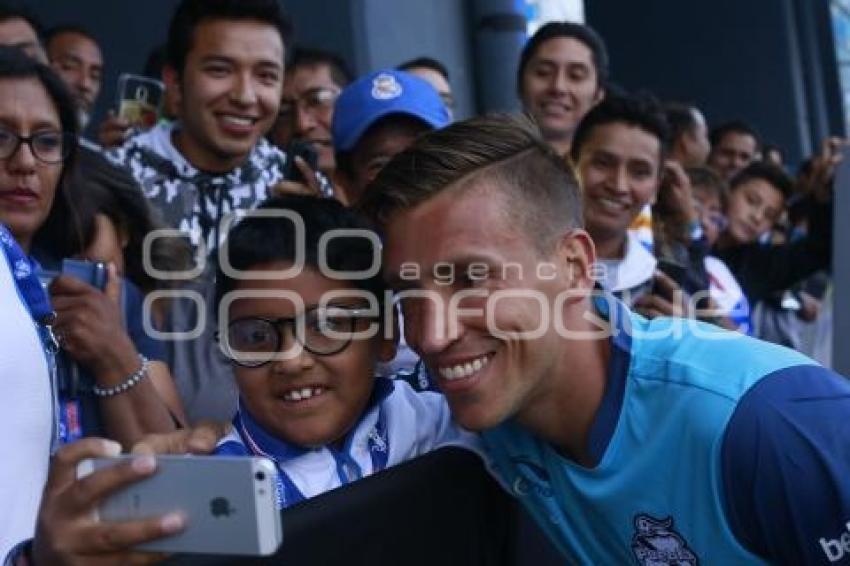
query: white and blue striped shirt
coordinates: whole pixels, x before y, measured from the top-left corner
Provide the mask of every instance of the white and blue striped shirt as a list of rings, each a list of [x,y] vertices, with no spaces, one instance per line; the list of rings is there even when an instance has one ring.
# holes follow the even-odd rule
[[[451,445],[470,449],[481,455],[480,443],[476,435],[463,430],[453,422],[445,398],[440,394],[432,392],[417,392],[405,381],[376,377],[372,398],[362,417],[347,435],[341,449],[329,446],[309,448],[294,445],[273,436],[262,428],[242,405],[233,421],[233,430],[219,442],[215,454],[240,456],[253,455],[267,457],[275,462],[278,470],[278,507],[284,508],[441,447]]]

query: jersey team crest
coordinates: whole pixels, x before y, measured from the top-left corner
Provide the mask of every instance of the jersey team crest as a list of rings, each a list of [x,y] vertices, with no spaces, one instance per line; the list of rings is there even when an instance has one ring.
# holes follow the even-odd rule
[[[397,81],[395,77],[387,73],[382,73],[374,78],[372,88],[372,97],[378,100],[389,100],[399,97],[403,91],[401,84]]]
[[[635,532],[633,536],[631,546],[638,563],[642,566],[696,566],[699,562],[696,556],[689,548],[683,537],[674,530],[672,516],[660,520],[645,514],[637,514],[634,519]]]

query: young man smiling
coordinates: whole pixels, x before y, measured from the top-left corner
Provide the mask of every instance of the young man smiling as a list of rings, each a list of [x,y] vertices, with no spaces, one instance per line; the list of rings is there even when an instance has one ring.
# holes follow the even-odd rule
[[[546,141],[561,155],[567,155],[576,127],[589,110],[604,98],[609,64],[607,49],[601,37],[590,27],[570,22],[552,22],[543,26],[531,37],[521,53],[517,81],[518,94],[523,106],[536,120]]]
[[[111,154],[113,159],[129,168],[154,206],[160,210],[168,224],[188,233],[194,246],[204,242],[208,251],[218,247],[218,219],[231,210],[251,208],[267,198],[269,188],[282,181],[287,157],[263,138],[277,117],[283,84],[285,47],[291,28],[274,0],[184,0],[177,9],[169,28],[165,77],[177,90],[179,122],[159,126],[130,140]]]
[[[220,229],[221,220],[231,211],[251,209],[271,195],[269,190],[283,182],[287,164],[286,155],[263,139],[277,116],[283,84],[285,47],[291,29],[275,0],[184,0],[178,7],[169,26],[165,78],[177,91],[179,121],[160,125],[129,140],[124,146],[110,153],[111,158],[129,169],[154,207],[159,210],[167,225],[187,234],[193,246],[215,251],[224,235]],[[201,337],[190,341],[169,342],[171,366],[179,377],[178,386],[191,420],[201,417],[230,418],[235,410],[236,391],[232,385],[232,375],[215,348],[213,316],[206,316],[207,324]],[[174,300],[165,328],[170,332],[189,332],[203,321],[193,300]],[[208,308],[213,294],[211,268],[190,286],[202,295]],[[305,164],[297,162],[315,191],[319,190],[315,175]]]
[[[605,294],[595,293],[591,270],[597,251],[582,226],[580,190],[572,176],[529,124],[505,117],[483,117],[426,134],[381,170],[361,206],[385,227],[385,275],[402,297],[407,340],[429,366],[460,425],[481,432],[496,473],[522,502],[571,563],[718,564],[774,562],[807,563],[840,557],[850,508],[850,460],[847,456],[848,382],[797,353],[699,323],[669,318],[645,319]],[[458,274],[448,285],[434,275],[446,263]]]

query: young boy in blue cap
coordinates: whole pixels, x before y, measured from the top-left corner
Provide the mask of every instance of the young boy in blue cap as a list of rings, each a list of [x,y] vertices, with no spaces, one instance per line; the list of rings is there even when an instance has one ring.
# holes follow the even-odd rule
[[[259,213],[286,214],[287,218],[246,217],[228,235],[218,276],[220,344],[234,365],[240,400],[232,432],[219,443],[216,454],[268,456],[278,467],[278,505],[283,508],[442,446],[455,445],[477,449],[477,439],[453,424],[443,395],[432,392],[417,393],[404,381],[375,376],[376,363],[391,359],[396,348],[393,316],[385,316],[385,286],[381,277],[379,239],[364,220],[335,200],[300,196],[274,198],[263,205]]]
[[[337,100],[332,123],[332,134],[336,151],[337,173],[336,181],[342,186],[346,204],[353,205],[357,203],[366,187],[390,159],[413,143],[419,134],[446,126],[450,123],[450,114],[436,90],[425,80],[406,72],[389,69],[371,73],[360,78],[346,87]]]

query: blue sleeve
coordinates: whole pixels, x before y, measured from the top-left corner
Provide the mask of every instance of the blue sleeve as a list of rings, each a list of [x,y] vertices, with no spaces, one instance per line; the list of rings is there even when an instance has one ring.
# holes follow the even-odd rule
[[[165,347],[162,342],[151,337],[145,332],[143,324],[143,298],[140,290],[132,283],[125,280],[123,288],[124,295],[123,300],[124,316],[127,332],[139,353],[143,355],[152,361],[165,361]]]
[[[765,377],[742,397],[727,427],[723,441],[721,463],[727,518],[737,539],[750,551],[774,563],[791,564],[850,564],[850,381],[822,367],[813,365],[790,367]]]

